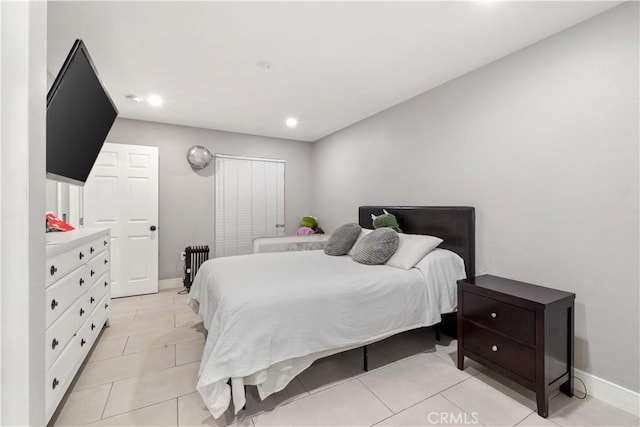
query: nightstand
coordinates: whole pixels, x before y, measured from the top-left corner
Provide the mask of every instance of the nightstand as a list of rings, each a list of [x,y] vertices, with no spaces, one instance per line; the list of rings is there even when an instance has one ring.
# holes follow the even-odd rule
[[[466,356],[502,374],[536,392],[538,415],[547,418],[550,391],[557,388],[568,396],[573,396],[574,333],[574,308],[575,294],[554,289],[489,275],[484,275],[458,281],[458,369],[462,370]]]

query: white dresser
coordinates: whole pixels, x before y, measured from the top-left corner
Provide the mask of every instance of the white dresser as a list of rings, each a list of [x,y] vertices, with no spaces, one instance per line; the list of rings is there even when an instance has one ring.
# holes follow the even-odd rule
[[[110,237],[108,229],[80,229],[68,232],[55,232],[47,233],[46,242],[46,370],[45,397],[47,421],[51,418],[61,400],[108,318],[110,301]]]

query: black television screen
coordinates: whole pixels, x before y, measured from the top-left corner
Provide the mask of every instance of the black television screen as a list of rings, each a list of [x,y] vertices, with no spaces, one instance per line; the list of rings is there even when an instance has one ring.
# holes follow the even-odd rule
[[[80,185],[84,185],[109,131],[118,113],[117,109],[100,81],[87,49],[82,40],[76,40],[47,96],[46,135],[46,164],[47,178]]]

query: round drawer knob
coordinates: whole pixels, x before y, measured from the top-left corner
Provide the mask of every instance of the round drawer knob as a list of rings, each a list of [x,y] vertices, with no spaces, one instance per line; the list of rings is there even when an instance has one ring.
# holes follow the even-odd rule
[[[84,256],[83,252],[80,252],[79,254],[79,258],[81,261],[84,257]]]
[[[491,312],[491,316],[492,318],[496,318],[497,317],[497,313],[495,312]]]
[[[103,243],[104,247],[105,246],[108,244],[107,240],[104,240]]]
[[[90,253],[93,253],[95,250],[93,247],[90,247]]]
[[[55,337],[52,341],[52,349],[55,349],[59,344],[59,342]]]
[[[497,352],[498,351],[498,347],[495,345],[494,344],[491,348],[493,352]]]
[[[50,268],[50,275],[53,276],[58,270],[53,264]]]
[[[94,330],[95,329],[95,325],[93,322],[91,325],[91,330]]]
[[[106,302],[104,306],[105,308],[106,310],[109,306]]]
[[[58,306],[58,302],[54,299],[52,299],[51,304],[51,309],[53,310]]]
[[[90,270],[90,276],[93,277],[91,276],[95,275],[95,271],[94,270]]]
[[[90,301],[91,305],[95,300],[94,297],[90,297]]]
[[[79,283],[80,286],[82,286],[85,282],[83,278],[80,278]]]
[[[55,389],[59,384],[59,382],[57,378],[54,378],[53,382],[52,383],[52,388]]]
[[[108,261],[106,258],[104,261],[105,266],[107,264],[108,262]]]
[[[81,341],[81,347],[85,345],[83,344],[86,344],[86,342],[84,338],[82,338]]]
[[[106,280],[104,283],[104,287],[107,287],[108,286],[108,282]]]
[[[82,316],[85,312],[83,308],[81,308],[80,311],[80,316]]]

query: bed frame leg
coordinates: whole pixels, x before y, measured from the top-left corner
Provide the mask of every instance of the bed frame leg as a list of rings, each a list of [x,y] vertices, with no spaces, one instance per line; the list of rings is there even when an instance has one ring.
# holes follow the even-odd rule
[[[246,403],[247,389],[247,385],[244,385],[245,399],[245,403],[243,407],[242,406],[242,410],[246,410]]]
[[[364,346],[363,347],[363,368],[365,372],[368,372],[369,370],[368,357],[368,346],[366,345]]]
[[[441,340],[440,331],[440,324],[436,324],[438,325],[435,325],[435,337],[438,342]]]
[[[232,389],[233,387],[231,382],[231,378],[229,378],[227,382],[227,383],[231,388]],[[245,397],[246,399],[247,391],[247,385],[244,385]],[[246,410],[246,401],[245,399],[245,404],[242,408],[241,410]],[[231,390],[231,393],[233,393],[233,390]]]

